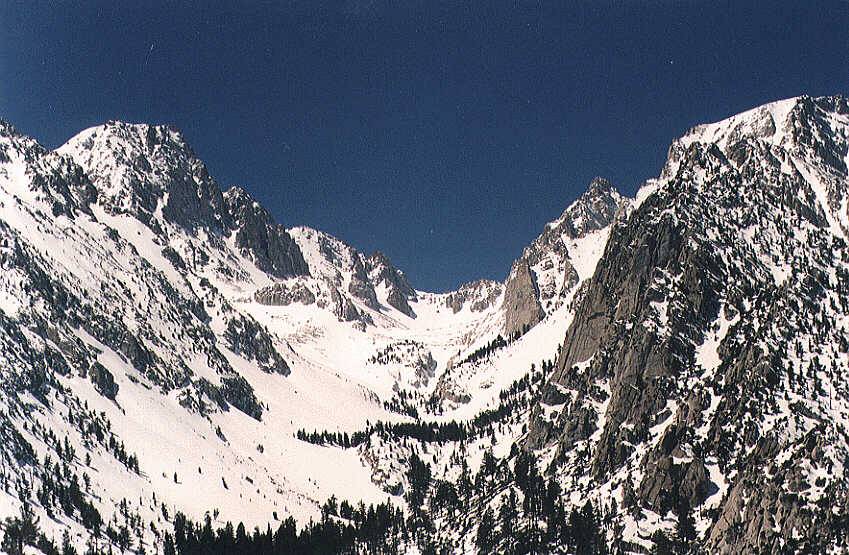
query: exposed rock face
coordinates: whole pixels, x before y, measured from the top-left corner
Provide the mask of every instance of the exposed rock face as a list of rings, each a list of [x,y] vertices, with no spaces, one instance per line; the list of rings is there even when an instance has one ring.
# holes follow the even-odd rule
[[[449,380],[445,380],[439,379],[432,395],[433,399],[440,403],[447,402],[453,403],[459,405],[467,403],[472,399],[466,391],[459,391],[455,383]]]
[[[359,276],[355,275],[348,284],[347,292],[363,302],[367,306],[372,309],[379,310],[380,304],[376,296],[374,289],[369,282]]]
[[[844,98],[802,98],[769,105],[718,123],[696,128],[674,143],[660,180],[646,184],[629,219],[616,224],[568,332],[555,370],[532,419],[525,447],[556,449],[554,472],[580,474],[574,429],[586,429],[586,410],[599,413],[600,433],[578,435],[589,454],[589,474],[596,484],[622,482],[635,472],[642,476],[636,495],[644,511],[694,517],[705,532],[701,540],[709,553],[821,551],[834,538],[835,516],[828,506],[847,506],[846,482],[823,470],[848,464],[846,434],[825,432],[835,413],[849,409],[849,394],[838,374],[845,370],[846,326],[822,324],[844,320],[849,312],[846,229],[849,189],[846,162],[849,151],[849,105]],[[584,407],[546,417],[573,392]],[[609,392],[608,401],[586,394],[594,388]]]
[[[587,189],[576,202],[569,206],[553,225],[548,226],[545,233],[540,239],[540,244],[554,245],[553,240],[558,233],[564,234],[573,239],[579,238],[609,226],[614,220],[618,212],[628,205],[628,201],[621,196],[612,184],[608,180],[601,177],[594,177]]]
[[[730,553],[738,552],[738,546],[745,545],[749,551],[761,553],[792,552],[828,552],[834,530],[839,524],[839,514],[846,514],[845,494],[837,491],[830,478],[813,478],[795,461],[802,460],[825,464],[823,470],[828,471],[828,462],[822,455],[830,436],[826,426],[819,426],[808,435],[806,445],[791,453],[791,457],[781,464],[775,459],[781,454],[775,441],[762,441],[757,444],[753,453],[756,464],[748,465],[728,493],[727,498],[705,542],[719,552]],[[810,495],[817,496],[816,508],[804,505],[803,500]]]
[[[542,319],[544,314],[538,300],[539,292],[535,279],[526,260],[522,259],[515,263],[505,286],[503,310],[505,319],[504,330],[508,336],[523,333]]]
[[[316,298],[312,291],[305,285],[299,282],[289,283],[276,283],[258,290],[254,294],[254,300],[262,304],[273,306],[287,306],[293,303],[299,303],[305,305],[309,305],[316,302]]]
[[[225,200],[235,231],[235,243],[247,256],[251,257],[259,269],[276,277],[283,278],[298,275],[306,275],[310,272],[298,247],[286,231],[284,227],[274,222],[270,214],[245,191],[241,188],[233,187],[225,195]]]
[[[488,280],[480,280],[464,284],[456,291],[448,295],[445,300],[445,305],[450,308],[455,314],[459,312],[467,305],[472,312],[481,312],[494,305],[503,290],[503,285],[497,282]]]
[[[592,234],[601,232],[609,227],[618,217],[626,214],[631,201],[621,196],[609,181],[596,176],[591,182],[585,192],[561,214],[557,220],[547,225],[539,237],[528,247],[524,250],[522,257],[526,260],[536,276],[540,293],[540,300],[546,310],[551,310],[560,305],[579,280],[589,278],[593,268],[581,268],[586,275],[579,275],[576,265],[580,266],[583,262],[580,258],[586,258],[585,248],[581,240]]]
[[[405,340],[391,343],[372,356],[368,361],[373,364],[392,365],[401,365],[414,370],[414,379],[409,383],[415,388],[426,386],[436,370],[437,364],[431,352],[421,343],[411,340]]]
[[[186,266],[185,262],[176,250],[169,246],[167,246],[162,249],[161,253],[163,257],[169,261],[173,265],[175,269],[182,271],[186,271]]]
[[[390,288],[387,297],[387,303],[394,308],[412,318],[417,316],[409,304],[406,296],[397,288]]]
[[[268,372],[275,372],[286,376],[291,372],[288,365],[275,348],[274,341],[267,330],[251,318],[241,316],[229,320],[224,335],[229,347],[236,353],[241,355],[250,360],[256,361],[259,367]]]
[[[245,378],[239,375],[233,375],[222,378],[222,382],[220,390],[224,398],[230,404],[246,414],[257,420],[261,419],[263,409],[259,402],[256,398],[252,388]]]
[[[118,346],[118,351],[125,356],[132,366],[141,372],[145,372],[153,361],[153,356],[150,352],[133,334],[128,332],[122,337]]]
[[[21,134],[10,124],[0,118],[0,165],[24,159],[31,169],[29,173],[30,187],[49,202],[52,216],[64,215],[72,218],[78,213],[91,214],[90,205],[98,199],[98,191],[89,178],[81,168],[66,157],[47,150],[34,140]]]
[[[110,399],[114,400],[118,392],[119,386],[115,383],[113,374],[100,363],[94,362],[88,370],[88,375],[97,390],[104,396]]]
[[[353,272],[348,287],[348,292],[360,300],[368,307],[376,310],[380,310],[380,304],[377,298],[373,285],[369,280],[362,258],[357,252],[353,260]]]
[[[299,246],[306,254],[312,277],[321,282],[320,286],[314,283],[311,289],[319,306],[330,306],[339,319],[343,321],[359,322],[360,326],[370,325],[374,323],[367,310],[358,310],[356,305],[360,304],[374,312],[385,313],[389,306],[411,318],[417,317],[410,304],[419,298],[402,271],[396,268],[384,254],[379,252],[366,256],[346,243],[325,233],[306,227],[300,227],[289,230]]]
[[[334,312],[341,321],[361,321],[366,324],[372,323],[371,316],[358,310],[354,303],[347,297],[341,294],[338,289],[331,289],[331,297],[334,308]]]

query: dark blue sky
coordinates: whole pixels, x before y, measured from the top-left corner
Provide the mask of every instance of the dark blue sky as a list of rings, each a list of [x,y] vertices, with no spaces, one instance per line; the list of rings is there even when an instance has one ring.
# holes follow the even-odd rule
[[[603,2],[395,2],[375,0],[325,3],[301,0],[290,2],[238,2],[228,9],[211,9],[203,4],[139,2],[2,2],[0,15],[0,115],[53,148],[81,129],[110,119],[177,124],[223,185],[243,184],[287,226],[305,224],[333,233],[362,250],[384,250],[419,288],[443,290],[477,277],[502,279],[523,247],[578,194],[595,174],[609,177],[627,195],[660,170],[669,142],[694,124],[718,119],[764,102],[801,94],[849,94],[849,2],[792,3]]]

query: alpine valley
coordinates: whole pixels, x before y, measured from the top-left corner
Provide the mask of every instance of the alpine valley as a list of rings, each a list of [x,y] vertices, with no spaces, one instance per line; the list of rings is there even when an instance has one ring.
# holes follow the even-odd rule
[[[516,258],[504,282],[476,281],[444,294],[421,291],[382,253],[365,254],[321,230],[281,225],[241,187],[223,190],[180,133],[171,127],[113,122],[83,131],[53,152],[0,120],[0,550],[12,553],[622,553],[843,553],[849,538],[849,101],[841,97],[801,97],[772,103],[690,131],[673,142],[660,177],[644,183],[632,200],[599,177]]]

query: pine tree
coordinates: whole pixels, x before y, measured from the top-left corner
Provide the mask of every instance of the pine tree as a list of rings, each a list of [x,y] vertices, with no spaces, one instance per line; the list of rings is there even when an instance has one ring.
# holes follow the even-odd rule
[[[697,538],[697,533],[695,529],[695,522],[687,506],[683,503],[677,512],[678,522],[677,522],[675,535],[676,551],[680,553],[690,553],[693,541]]]
[[[512,553],[513,549],[515,528],[515,523],[518,516],[518,503],[516,494],[513,488],[510,489],[508,496],[503,498],[499,510],[500,534],[504,544],[504,553]]]
[[[419,458],[418,454],[414,452],[410,457],[407,477],[410,487],[406,497],[411,508],[415,513],[419,510],[425,498],[431,479],[431,470],[430,466]]]
[[[76,549],[71,542],[70,534],[67,529],[63,531],[61,554],[64,555],[77,555]],[[173,553],[169,555],[177,555]]]
[[[487,507],[482,516],[478,525],[475,542],[476,546],[481,554],[486,554],[491,553],[494,547],[494,529],[495,527],[493,514],[491,508]]]
[[[173,539],[170,533],[166,532],[164,537],[163,548],[163,555],[177,555]]]
[[[651,539],[653,543],[651,551],[651,555],[673,555],[673,543],[663,531],[658,529],[652,534]]]
[[[39,530],[38,523],[38,519],[34,514],[30,505],[25,502],[22,507],[20,517],[13,517],[7,518],[3,525],[4,533],[3,541],[0,544],[0,550],[11,555],[22,555],[25,546],[34,546],[38,538]]]

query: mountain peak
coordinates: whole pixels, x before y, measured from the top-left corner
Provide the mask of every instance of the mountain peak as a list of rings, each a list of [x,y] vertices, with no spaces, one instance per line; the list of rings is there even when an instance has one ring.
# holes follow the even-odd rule
[[[751,109],[716,122],[698,125],[690,129],[679,141],[686,147],[695,142],[718,144],[720,148],[744,135],[763,139],[772,138],[773,142],[780,142],[787,127],[787,123],[791,113],[797,105],[810,97],[795,97],[787,99],[771,102]]]
[[[590,195],[618,193],[612,183],[604,177],[596,176],[590,182],[586,191],[580,196],[584,197]]]
[[[231,186],[228,190],[224,192],[224,197],[228,206],[233,207],[237,207],[242,210],[246,209],[250,209],[264,214],[268,214],[267,210],[245,189],[240,186]],[[270,220],[270,215],[267,216]]]
[[[0,117],[0,136],[5,137],[10,137],[19,136],[20,134],[16,128],[12,124],[6,120]]]
[[[804,95],[767,103],[750,109],[713,123],[698,125],[690,129],[677,142],[686,147],[695,142],[716,144],[721,150],[744,137],[764,140],[777,145],[795,136],[794,130],[800,127],[810,126],[816,114],[849,114],[849,101],[844,97],[839,95],[820,97],[813,97]]]
[[[667,180],[674,176],[692,148],[714,150],[733,160],[739,165],[749,159],[748,153],[753,148],[783,149],[786,155],[797,157],[819,158],[837,171],[846,172],[844,128],[849,120],[849,100],[841,96],[812,97],[799,96],[762,105],[713,123],[695,126],[671,144],[666,162],[661,173],[661,180]]]
[[[85,130],[75,136],[56,151],[61,154],[69,155],[85,170],[100,193],[100,201],[110,212],[131,214],[146,222],[150,221],[160,207],[165,219],[186,228],[201,226],[220,228],[226,226],[221,189],[178,130],[171,126],[127,123],[114,120]]]
[[[548,224],[548,228],[554,230],[561,230],[574,239],[590,232],[607,227],[613,220],[617,212],[627,201],[609,180],[601,177],[595,177],[590,182],[585,192],[580,195],[573,203],[568,206],[557,220]]]
[[[75,135],[57,150],[61,152],[66,152],[77,150],[108,147],[111,151],[140,152],[149,152],[158,147],[167,146],[172,149],[184,151],[187,156],[194,157],[194,153],[180,130],[171,125],[139,123],[130,123],[117,120],[110,120],[106,123],[88,128]]]

